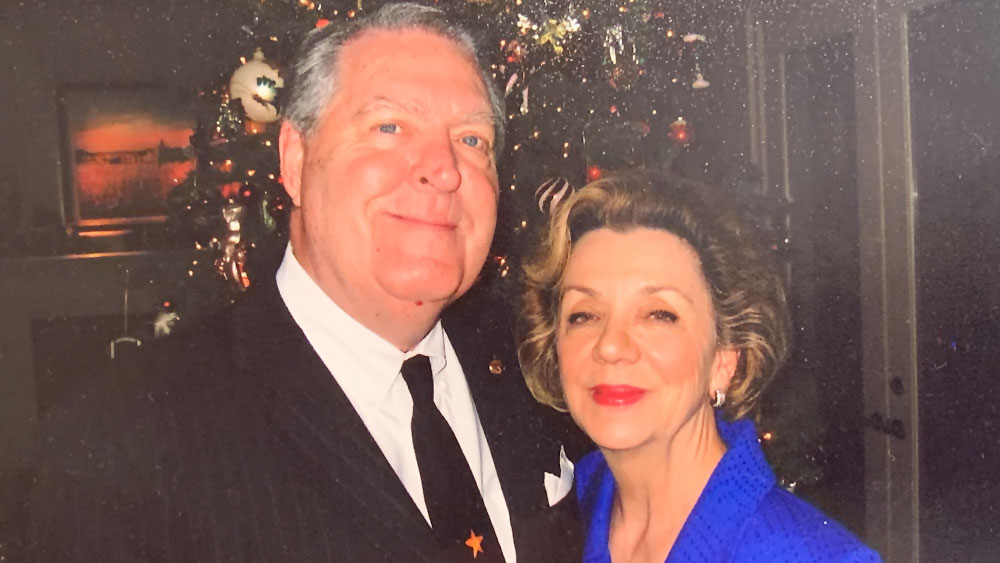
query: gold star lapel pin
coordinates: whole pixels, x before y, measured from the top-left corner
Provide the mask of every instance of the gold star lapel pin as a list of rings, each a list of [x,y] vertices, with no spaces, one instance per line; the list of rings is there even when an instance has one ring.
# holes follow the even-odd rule
[[[472,549],[473,558],[475,559],[478,555],[478,554],[483,552],[481,545],[483,540],[483,536],[476,535],[474,531],[470,529],[470,537],[466,540],[465,544]]]

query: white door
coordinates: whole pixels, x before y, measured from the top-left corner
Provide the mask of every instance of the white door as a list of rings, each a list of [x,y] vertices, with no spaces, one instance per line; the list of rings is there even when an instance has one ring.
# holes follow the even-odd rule
[[[789,237],[805,248],[792,263],[792,300],[802,343],[824,370],[833,362],[845,370],[857,370],[861,423],[864,537],[891,562],[996,561],[1000,543],[1000,417],[992,377],[1000,355],[1000,105],[1000,3],[995,0],[806,0],[763,2],[746,10],[753,156],[765,172],[767,186],[792,200]],[[831,272],[842,287],[856,281],[857,300],[844,292],[833,306],[827,302]],[[854,326],[832,327],[855,306],[860,327],[855,348],[845,345]],[[838,361],[844,351],[858,350],[861,357]],[[854,218],[846,206],[857,205]]]

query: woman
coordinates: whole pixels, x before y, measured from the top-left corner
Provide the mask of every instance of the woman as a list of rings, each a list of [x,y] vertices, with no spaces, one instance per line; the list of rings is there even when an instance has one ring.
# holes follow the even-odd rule
[[[753,245],[735,215],[706,189],[638,176],[619,176],[593,182],[576,193],[554,215],[544,247],[526,266],[527,286],[519,335],[519,355],[528,384],[538,400],[568,412],[599,448],[576,464],[576,489],[586,534],[585,561],[878,561],[879,557],[836,523],[780,487],[763,456],[749,415],[787,354],[789,328],[781,278],[766,267],[766,256]]]

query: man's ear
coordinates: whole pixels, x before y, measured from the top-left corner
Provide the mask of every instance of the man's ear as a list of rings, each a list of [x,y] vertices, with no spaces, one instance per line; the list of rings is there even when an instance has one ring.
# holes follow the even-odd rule
[[[731,347],[719,347],[715,353],[711,377],[711,390],[720,389],[727,391],[736,370],[740,356],[739,349]]]
[[[301,201],[301,180],[305,148],[303,136],[287,119],[282,125],[279,137],[279,151],[281,175],[284,188],[290,197],[295,207],[300,207]]]

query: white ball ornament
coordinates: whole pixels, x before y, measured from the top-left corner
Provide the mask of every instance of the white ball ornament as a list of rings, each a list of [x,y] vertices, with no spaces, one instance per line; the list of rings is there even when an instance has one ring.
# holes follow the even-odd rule
[[[231,99],[241,101],[247,117],[255,122],[266,123],[276,122],[280,117],[279,110],[275,102],[279,91],[284,87],[284,81],[277,69],[265,60],[263,53],[259,48],[255,50],[253,58],[235,71],[231,79],[229,89]]]

